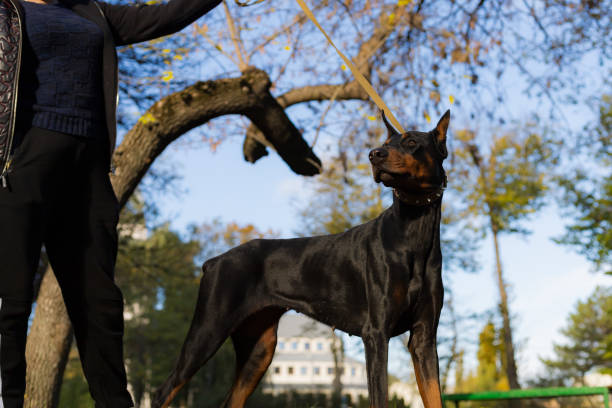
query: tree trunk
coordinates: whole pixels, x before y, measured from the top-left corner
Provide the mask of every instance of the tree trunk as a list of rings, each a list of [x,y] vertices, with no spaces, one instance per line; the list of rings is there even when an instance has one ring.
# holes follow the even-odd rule
[[[454,307],[453,297],[452,293],[446,293],[445,308],[451,319],[451,329],[452,335],[450,347],[450,354],[446,363],[440,371],[440,380],[442,393],[445,393],[447,389],[449,375],[453,364],[457,365],[456,363],[459,356],[458,345],[458,340],[459,336],[457,324],[457,318]]]
[[[488,214],[494,245],[496,265],[496,274],[498,286],[500,294],[500,313],[502,317],[504,337],[505,363],[506,375],[511,389],[520,389],[519,385],[513,344],[511,323],[506,286],[504,282],[498,238],[499,229],[494,212],[495,207],[488,197],[488,193],[486,193],[485,201],[488,208]],[[482,162],[482,158],[476,145],[472,144],[467,147],[469,152],[477,169],[479,170],[481,181],[484,185],[484,191],[489,192],[494,182],[495,172],[489,172],[488,177]],[[511,400],[509,406],[513,408],[521,405],[517,400]],[[491,159],[490,168],[495,169],[495,158],[494,155]]]
[[[49,267],[42,281],[35,309],[35,316],[28,337],[26,349],[26,357],[28,368],[26,379],[26,395],[24,408],[56,408],[59,401],[59,393],[72,341],[72,327],[67,315],[60,288],[52,271]]]
[[[332,408],[337,408],[342,406],[342,376],[344,369],[344,347],[342,338],[337,336],[333,327],[331,330],[332,342],[331,347],[334,363],[334,376],[332,384],[332,394],[331,398]]]
[[[496,228],[492,226],[492,231],[496,260],[496,271],[497,279],[500,295],[500,312],[502,316],[503,326],[503,335],[506,364],[506,374],[508,379],[509,385],[511,389],[519,389],[520,387],[518,380],[517,369],[515,360],[515,356],[513,344],[512,333],[506,288],[503,278],[500,252],[498,242],[498,232]]]

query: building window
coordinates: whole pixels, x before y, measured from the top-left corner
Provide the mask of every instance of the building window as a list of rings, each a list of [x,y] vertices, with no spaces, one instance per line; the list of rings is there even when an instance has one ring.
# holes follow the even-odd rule
[[[293,367],[291,366],[290,365],[287,369],[288,376],[289,375],[293,375]]]
[[[278,343],[278,349],[280,350],[284,350],[285,346],[285,343],[281,341],[281,342]]]
[[[279,366],[275,366],[274,369],[274,373],[276,374],[280,374],[280,368]]]
[[[353,376],[353,378],[356,374],[356,369],[357,368],[353,367],[351,369],[351,376]]]
[[[293,350],[297,350],[298,348],[298,342],[292,342],[291,347]]]
[[[334,371],[334,368],[332,367],[328,367],[328,370],[327,371],[329,375],[332,375]]]
[[[305,350],[310,350],[310,344],[311,343],[307,342],[303,344],[305,345],[304,346]]]
[[[313,371],[314,375],[320,375],[320,367],[313,367]]]
[[[323,343],[319,342],[317,344],[317,350],[322,351],[323,349]]]
[[[301,375],[306,375],[307,373],[307,367],[303,366],[304,367],[301,367],[300,371]]]

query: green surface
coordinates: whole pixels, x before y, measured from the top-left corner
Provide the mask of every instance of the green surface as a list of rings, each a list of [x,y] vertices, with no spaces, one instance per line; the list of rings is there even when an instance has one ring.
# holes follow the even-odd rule
[[[576,396],[603,395],[604,407],[609,408],[609,393],[611,389],[607,387],[577,387],[575,388],[549,388],[527,389],[503,391],[495,391],[461,394],[448,394],[443,397],[444,401],[454,401],[458,403],[460,401],[482,401],[533,398],[550,398]]]

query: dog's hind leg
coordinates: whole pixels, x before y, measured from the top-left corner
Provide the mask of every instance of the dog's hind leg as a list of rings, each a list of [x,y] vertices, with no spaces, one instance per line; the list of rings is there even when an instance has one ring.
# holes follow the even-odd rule
[[[388,353],[388,338],[381,330],[372,329],[362,335],[365,350],[369,397],[370,401],[370,407],[375,408],[383,408],[388,406],[388,375],[387,371]]]
[[[231,335],[236,355],[236,375],[234,383],[223,405],[224,408],[242,408],[248,398],[252,393],[265,373],[272,360],[276,348],[278,322],[281,316],[287,310],[283,308],[270,307],[259,311],[245,319],[238,328]]]
[[[230,295],[231,286],[223,286],[218,284],[218,274],[205,274],[200,285],[200,290],[191,325],[174,368],[168,378],[158,389],[152,404],[153,408],[168,407],[171,401],[182,388],[195,374],[215,353],[229,336],[234,325],[240,321],[228,318],[228,313],[224,313],[218,309],[225,307],[224,302]]]
[[[181,389],[214,354],[221,346],[230,333],[230,329],[229,325],[213,325],[210,321],[205,325],[201,325],[196,322],[197,314],[183,345],[179,356],[173,370],[167,379],[157,390],[152,406],[154,408],[166,408]]]

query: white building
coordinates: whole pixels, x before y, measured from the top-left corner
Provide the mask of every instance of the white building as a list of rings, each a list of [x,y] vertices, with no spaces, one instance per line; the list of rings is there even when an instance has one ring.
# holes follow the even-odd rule
[[[281,318],[278,331],[278,341],[274,358],[264,380],[263,391],[275,394],[291,391],[306,393],[316,393],[331,394],[335,375],[335,367],[332,349],[332,329],[301,314],[288,313]],[[344,360],[339,367],[341,371],[342,395],[348,394],[354,402],[361,396],[367,398],[366,364],[344,355]]]

